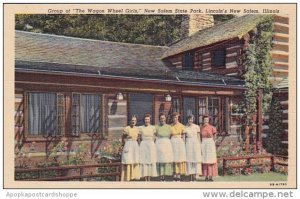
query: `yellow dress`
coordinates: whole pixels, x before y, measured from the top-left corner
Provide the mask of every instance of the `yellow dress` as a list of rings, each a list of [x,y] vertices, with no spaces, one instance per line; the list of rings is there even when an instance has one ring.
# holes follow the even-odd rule
[[[140,168],[139,163],[140,159],[139,152],[139,146],[137,140],[139,132],[139,129],[136,127],[130,128],[132,127],[129,126],[125,127],[124,132],[123,134],[127,135],[127,137],[122,153],[122,173],[121,180],[124,181],[129,181],[135,179],[140,179]]]
[[[171,141],[173,150],[174,162],[174,173],[177,174],[186,174],[186,153],[185,144],[182,138],[181,137],[184,132],[185,134],[185,126],[182,124],[178,122],[178,123],[174,125],[174,124],[171,125],[172,131],[172,136]]]
[[[132,128],[130,126],[126,126],[124,130],[124,133],[122,134],[125,134],[129,136],[134,140],[137,140],[139,133],[139,128],[135,126]]]

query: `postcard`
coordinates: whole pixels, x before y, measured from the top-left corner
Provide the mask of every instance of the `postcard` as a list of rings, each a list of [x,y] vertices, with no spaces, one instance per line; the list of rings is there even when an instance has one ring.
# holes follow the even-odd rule
[[[183,188],[187,189],[220,188],[260,188],[277,189],[296,188],[296,13],[296,4],[111,4],[21,4],[5,3],[4,8],[4,154],[4,188],[36,188],[37,182],[39,188]]]

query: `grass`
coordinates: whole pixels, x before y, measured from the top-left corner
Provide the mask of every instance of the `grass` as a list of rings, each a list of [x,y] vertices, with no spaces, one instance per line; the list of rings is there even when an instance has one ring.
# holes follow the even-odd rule
[[[248,182],[258,181],[256,182],[263,181],[269,182],[276,181],[287,181],[287,179],[288,175],[286,175],[274,172],[269,172],[271,173],[263,173],[265,174],[258,173],[254,173],[250,175],[246,176],[247,175],[233,175],[219,176],[214,178],[214,181],[217,182],[239,182],[243,181]],[[187,182],[191,181],[189,180],[191,179],[187,176],[182,176],[182,181]],[[197,180],[199,182],[204,182],[204,177],[198,177]],[[167,176],[166,179],[166,181],[173,181],[173,177]],[[151,178],[152,181],[159,181],[159,177],[154,177],[156,178]],[[137,181],[143,181],[143,179],[139,180]]]
[[[220,176],[216,178],[215,177],[215,181],[223,182],[224,181],[235,181],[233,182],[240,181],[277,181],[287,181],[287,179],[288,175],[280,174],[281,173],[269,172],[271,173],[266,173],[262,174],[256,173],[246,176],[247,175],[231,176],[230,175],[224,176]]]

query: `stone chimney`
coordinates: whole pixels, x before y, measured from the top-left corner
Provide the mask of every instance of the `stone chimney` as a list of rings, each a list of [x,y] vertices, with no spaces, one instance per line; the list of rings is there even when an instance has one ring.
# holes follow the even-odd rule
[[[204,14],[196,14],[192,15],[183,15],[181,26],[181,37],[182,39],[188,37],[201,30],[205,29],[214,25],[214,20],[212,15]]]

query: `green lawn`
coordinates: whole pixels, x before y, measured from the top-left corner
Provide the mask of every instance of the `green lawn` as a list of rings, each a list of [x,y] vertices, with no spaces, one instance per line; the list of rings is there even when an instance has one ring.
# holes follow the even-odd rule
[[[284,175],[279,173],[271,172],[269,173],[263,173],[265,174],[255,173],[247,176],[245,175],[235,175],[237,176],[232,175],[220,176],[214,178],[214,181],[219,182],[233,182],[246,181],[244,182],[250,181],[248,182],[255,181],[264,181],[268,182],[275,181],[287,181],[287,179],[288,175]],[[183,179],[182,181],[186,182],[190,181],[190,178],[187,176],[183,176],[182,175]],[[199,182],[204,182],[205,177],[198,177],[197,180]],[[167,178],[166,176],[166,181],[173,181],[173,177],[168,176]],[[159,181],[159,177],[157,177],[150,179],[153,181]],[[139,181],[143,181],[143,179],[142,179]]]
[[[262,174],[255,173],[247,176],[243,175],[237,176],[228,176],[230,175],[224,176],[220,176],[216,178],[215,177],[215,181],[225,182],[226,181],[263,181],[287,181],[287,179],[288,175],[284,175],[279,173],[271,172],[270,173],[266,173]]]

